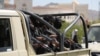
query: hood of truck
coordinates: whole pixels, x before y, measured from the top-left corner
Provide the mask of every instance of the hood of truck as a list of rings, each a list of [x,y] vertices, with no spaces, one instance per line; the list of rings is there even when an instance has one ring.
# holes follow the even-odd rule
[[[91,51],[92,52],[100,52],[100,42],[90,42],[92,43],[88,43],[88,47]],[[85,44],[83,44],[85,43],[81,44],[83,48],[85,48]]]

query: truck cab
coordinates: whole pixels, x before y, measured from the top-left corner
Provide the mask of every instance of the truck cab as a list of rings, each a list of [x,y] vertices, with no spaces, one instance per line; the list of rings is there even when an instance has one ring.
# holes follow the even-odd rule
[[[100,56],[100,47],[99,49],[100,43],[100,37],[99,39],[100,35],[100,23],[95,23],[97,24],[92,24],[88,30],[88,40],[89,46],[88,46],[92,53],[92,55],[98,56],[99,54]]]
[[[30,23],[29,18],[29,14],[25,13],[21,11],[11,10],[0,10],[0,56],[89,56],[90,54],[90,50],[86,48],[84,49],[79,49],[67,51],[63,51],[61,48],[59,52],[55,52],[51,50],[50,52],[42,54],[36,54],[35,50],[32,45],[33,44],[31,40],[32,38],[34,42],[35,41],[39,43],[42,43],[33,38],[30,37],[32,37],[31,34],[29,26],[29,21]],[[48,27],[51,27],[51,30],[52,28],[55,33],[56,31],[54,27],[53,27],[48,23],[44,20],[40,19],[37,20],[39,20],[43,23],[49,25]],[[34,17],[35,18],[40,16],[36,15],[32,17]],[[48,48],[47,48],[45,49],[50,49]],[[62,47],[61,45],[60,47]],[[42,51],[44,51],[43,49]],[[59,33],[58,34],[59,36]]]

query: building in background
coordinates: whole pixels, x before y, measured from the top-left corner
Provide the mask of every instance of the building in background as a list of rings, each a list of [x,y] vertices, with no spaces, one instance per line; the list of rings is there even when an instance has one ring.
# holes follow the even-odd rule
[[[69,3],[63,4],[51,3],[45,6],[39,6],[33,7],[33,11],[34,13],[43,14],[49,14],[62,13],[70,13],[74,12],[79,13],[86,19],[88,19],[88,5],[86,4],[78,4],[80,3],[76,0],[73,0],[73,2],[68,4]],[[68,22],[70,22],[74,20],[75,18],[75,16],[65,16],[67,17],[62,17],[63,20],[63,18]]]
[[[4,0],[4,9],[16,9],[14,4],[10,4],[10,0]]]
[[[10,0],[4,0],[5,5],[6,4],[9,4],[10,2]]]
[[[32,11],[32,0],[14,0],[14,4],[10,4],[10,2],[9,4],[10,0],[4,0],[4,9],[10,9],[23,10]]]
[[[21,10],[25,10],[32,11],[32,0],[14,0],[14,4],[16,8],[16,9]]]
[[[68,4],[69,3],[63,4],[51,3],[45,6],[38,6],[32,7],[32,0],[14,0],[14,4],[10,4],[9,1],[11,0],[4,0],[4,9],[12,9],[23,10],[32,11],[33,13],[42,14],[48,14],[61,13],[70,13],[75,12],[79,13],[86,19],[88,19],[88,5],[86,4],[78,4],[80,3],[76,0],[73,0],[73,2]],[[64,19],[68,22],[72,22],[70,21],[74,20],[75,16],[65,16],[67,17],[62,17],[62,19]]]

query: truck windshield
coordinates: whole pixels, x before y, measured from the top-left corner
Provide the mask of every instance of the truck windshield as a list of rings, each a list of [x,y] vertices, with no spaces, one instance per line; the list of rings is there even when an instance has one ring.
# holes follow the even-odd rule
[[[91,27],[88,33],[88,41],[91,41],[89,42],[94,41],[100,42],[100,26],[93,26],[95,27]]]

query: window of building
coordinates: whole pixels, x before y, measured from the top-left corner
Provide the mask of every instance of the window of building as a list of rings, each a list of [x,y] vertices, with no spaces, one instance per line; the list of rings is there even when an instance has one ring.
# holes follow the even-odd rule
[[[1,19],[0,17],[0,52],[7,51],[11,51],[12,49],[12,45],[13,47],[12,42],[12,36],[11,31],[10,20],[8,19],[3,19],[5,18]]]
[[[23,10],[27,10],[26,5],[25,3],[21,5],[24,6],[22,8]]]

